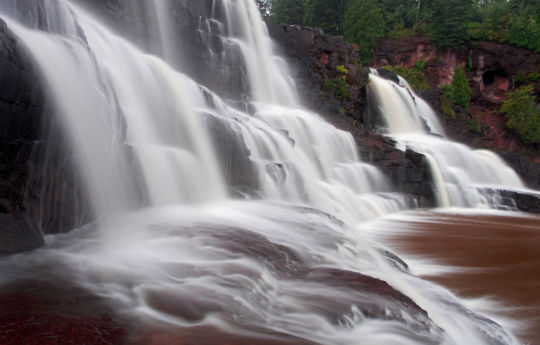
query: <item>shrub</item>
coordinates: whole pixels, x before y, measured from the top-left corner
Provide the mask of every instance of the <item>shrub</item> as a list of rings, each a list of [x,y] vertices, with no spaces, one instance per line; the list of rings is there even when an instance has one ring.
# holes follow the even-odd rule
[[[455,71],[453,79],[451,84],[453,91],[453,97],[452,101],[456,104],[460,105],[467,108],[469,104],[472,91],[469,86],[463,69],[461,66],[458,66]]]
[[[474,119],[469,120],[468,122],[468,126],[470,130],[475,132],[478,133],[482,133],[482,127],[480,123],[478,120],[473,118]]]
[[[507,93],[507,99],[503,102],[501,107],[497,113],[504,114],[507,121],[506,123],[507,127],[517,132],[521,139],[527,143],[540,143],[540,111],[537,107],[534,92],[533,85],[528,85],[518,88],[513,92]]]
[[[448,116],[452,119],[456,119],[456,114],[453,108],[451,103],[447,97],[444,94],[440,96],[440,100],[441,108],[442,113]]]
[[[425,62],[426,63],[424,59],[420,59],[422,60],[417,61],[415,65],[416,69],[420,71],[423,71],[425,66]]]
[[[348,100],[350,97],[349,88],[348,90],[348,85],[346,82],[346,80],[340,77],[335,77],[337,78],[328,79],[324,80],[323,85],[323,89],[327,91],[332,91],[343,100]]]
[[[470,101],[470,97],[472,92],[469,86],[464,72],[462,67],[458,65],[454,73],[454,77],[450,85],[442,85],[441,89],[446,97],[455,104],[460,105],[466,108],[468,107]]]

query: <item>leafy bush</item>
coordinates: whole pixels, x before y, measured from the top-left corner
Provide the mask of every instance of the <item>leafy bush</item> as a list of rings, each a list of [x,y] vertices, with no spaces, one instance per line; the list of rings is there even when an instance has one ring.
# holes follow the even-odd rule
[[[397,66],[383,66],[383,68],[387,69],[399,75],[405,79],[410,85],[414,90],[426,90],[431,89],[422,71],[417,68],[407,68],[399,65]]]
[[[335,77],[337,78],[328,79],[324,80],[323,85],[323,89],[327,91],[332,91],[338,96],[342,99],[345,100],[349,99],[350,97],[349,89],[345,79],[344,79],[340,77]]]
[[[519,88],[512,92],[506,94],[507,98],[503,103],[498,112],[499,113],[504,115],[507,121],[507,127],[516,131],[522,140],[527,143],[540,143],[540,111],[537,107],[534,92],[533,85],[527,85]]]
[[[444,114],[448,116],[452,119],[456,119],[456,114],[453,108],[451,103],[447,97],[447,96],[443,94],[440,97],[441,110],[443,113]]]
[[[347,68],[343,65],[339,65],[336,67],[336,71],[341,74],[346,76],[349,72]]]
[[[512,17],[511,22],[510,36],[509,37],[508,42],[519,47],[527,48],[537,53],[540,53],[540,21],[533,15],[521,15]]]
[[[478,120],[473,118],[474,119],[469,120],[468,122],[468,126],[470,130],[475,132],[478,133],[482,133],[482,127],[479,121]]]
[[[522,70],[519,70],[517,74],[515,75],[514,80],[517,83],[524,83],[529,84],[527,83],[532,83],[540,79],[540,75],[539,72],[531,72],[527,74]]]
[[[363,63],[368,63],[373,53],[373,50],[378,40],[384,35],[385,29],[385,22],[378,4],[376,0],[350,0],[348,3],[344,21],[344,36],[347,41],[358,44],[359,56]]]
[[[469,104],[472,91],[469,86],[464,72],[462,67],[458,66],[455,71],[453,79],[450,85],[445,85],[441,87],[441,89],[446,97],[455,104],[460,105],[467,108]]]
[[[422,60],[417,61],[415,65],[416,69],[420,71],[423,71],[425,66],[425,62],[426,63],[424,59],[420,59]]]

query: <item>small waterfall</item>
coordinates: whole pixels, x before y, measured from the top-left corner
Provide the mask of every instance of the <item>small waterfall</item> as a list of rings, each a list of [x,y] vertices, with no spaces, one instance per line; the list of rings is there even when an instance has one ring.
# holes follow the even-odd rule
[[[487,201],[477,189],[486,185],[504,189],[526,189],[517,174],[494,153],[483,150],[472,150],[465,145],[450,141],[444,137],[444,132],[435,114],[426,102],[413,92],[406,82],[401,77],[400,84],[381,78],[373,72],[370,76],[369,89],[377,103],[387,125],[389,135],[414,150],[425,154],[432,169],[440,206],[487,207]]]
[[[160,37],[161,50],[134,44],[111,30],[92,14],[67,0],[48,0],[44,6],[55,14],[47,17],[48,27],[33,26],[2,7],[0,14],[34,61],[78,159],[78,166],[98,220],[66,235],[50,236],[46,247],[19,260],[0,262],[3,271],[14,270],[24,275],[26,265],[50,263],[58,274],[116,302],[124,314],[174,327],[218,325],[230,332],[259,329],[271,334],[285,334],[324,344],[461,344],[465,338],[473,345],[518,344],[514,337],[494,323],[462,307],[458,298],[449,292],[411,275],[401,262],[359,230],[357,225],[406,208],[405,197],[392,191],[381,172],[360,160],[352,136],[324,122],[319,115],[302,108],[283,60],[273,54],[271,41],[253,0],[214,0],[213,11],[224,10],[224,19],[200,18],[201,27],[207,24],[223,45],[240,47],[238,59],[226,55],[235,50],[226,48],[216,62],[236,61],[247,75],[249,92],[238,99],[227,99],[209,85],[203,85],[171,66],[182,66],[187,53],[169,42],[173,21],[167,12],[175,2],[152,2],[158,22],[149,26],[153,37]],[[463,170],[455,169],[453,176],[436,150],[431,153],[439,166],[446,188],[441,190],[440,198],[454,203],[453,184],[464,194],[475,181],[463,183]],[[224,166],[234,169],[239,162],[248,167],[255,181],[241,200],[233,198]],[[435,122],[415,113],[414,124],[401,122],[405,132],[418,132],[425,122],[433,129]],[[408,114],[413,112],[409,93],[396,95]],[[230,157],[221,155],[230,145],[235,147]],[[397,87],[385,85],[391,94]],[[460,155],[446,157],[462,160]]]

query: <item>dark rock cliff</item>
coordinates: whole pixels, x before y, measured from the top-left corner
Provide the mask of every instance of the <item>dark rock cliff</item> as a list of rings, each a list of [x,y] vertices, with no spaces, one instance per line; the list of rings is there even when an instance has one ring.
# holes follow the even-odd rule
[[[47,101],[37,73],[29,59],[24,54],[25,48],[11,33],[4,22],[0,19],[0,99],[0,255],[32,249],[43,245],[43,234],[65,231],[85,222],[91,216],[82,212],[85,203],[73,167],[74,158],[66,148],[58,124],[53,120],[51,107]]]
[[[30,173],[28,163],[32,150],[34,141],[39,137],[39,119],[43,109],[43,98],[39,89],[34,86],[33,77],[28,63],[21,57],[18,43],[9,32],[4,22],[0,20],[0,86],[0,114],[2,126],[0,128],[0,229],[0,255],[38,247],[43,244],[43,237],[39,230],[31,224],[27,207],[25,203],[25,191]]]

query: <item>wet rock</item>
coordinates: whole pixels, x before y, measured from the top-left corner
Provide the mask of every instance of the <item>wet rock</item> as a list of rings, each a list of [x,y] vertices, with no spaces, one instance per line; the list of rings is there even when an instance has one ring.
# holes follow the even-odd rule
[[[225,181],[231,194],[238,197],[252,196],[256,196],[259,185],[258,174],[250,159],[251,153],[244,142],[242,137],[237,134],[228,122],[211,115],[207,115],[207,124],[209,129],[221,170],[224,172]]]
[[[34,78],[31,73],[29,63],[22,58],[19,44],[9,30],[4,22],[0,19],[0,85],[4,85],[0,89],[0,239],[0,254],[7,254],[19,251],[33,249],[43,244],[43,239],[39,230],[29,222],[29,217],[25,200],[25,194],[29,173],[28,165],[34,141],[39,136],[39,117],[42,111],[42,96]]]
[[[0,89],[0,236],[0,254],[6,254],[33,249],[42,245],[44,234],[68,231],[88,220],[92,215],[81,213],[88,208],[81,192],[80,181],[74,167],[75,156],[73,157],[54,117],[53,108],[47,101],[37,73],[31,60],[24,53],[24,49],[4,22],[0,20],[0,85],[7,85]]]
[[[485,187],[480,189],[481,193],[488,198],[493,206],[505,209],[516,210],[524,212],[540,214],[540,192],[530,191],[522,191],[498,189]]]
[[[326,117],[327,120],[338,128],[348,131],[354,136],[359,153],[363,161],[375,165],[388,178],[392,185],[393,189],[411,196],[419,207],[431,207],[436,205],[433,182],[430,168],[425,158],[422,154],[409,149],[401,150],[396,147],[396,142],[390,138],[383,135],[370,133],[358,129],[357,125],[354,120],[342,116],[340,117]]]
[[[378,68],[377,71],[379,76],[382,78],[392,81],[397,84],[399,84],[399,79],[396,73],[384,68]]]
[[[281,53],[286,57],[302,100],[307,107],[321,114],[329,116],[345,115],[359,122],[363,122],[363,113],[366,105],[365,86],[367,79],[367,75],[359,62],[358,51],[353,45],[346,42],[341,37],[327,35],[320,29],[290,25],[268,23],[270,35],[277,43]],[[343,66],[348,71],[346,75],[347,93],[345,97],[336,93],[334,89],[327,82],[343,77],[337,69],[338,66]]]
[[[126,344],[126,329],[116,318],[111,307],[105,306],[101,298],[79,288],[74,287],[66,282],[55,284],[45,281],[23,281],[5,286],[0,286],[0,343],[4,345],[46,345],[69,344],[108,345],[119,345]]]

